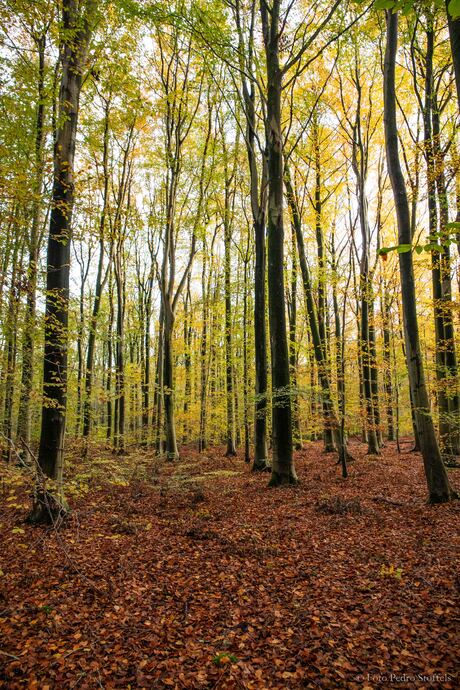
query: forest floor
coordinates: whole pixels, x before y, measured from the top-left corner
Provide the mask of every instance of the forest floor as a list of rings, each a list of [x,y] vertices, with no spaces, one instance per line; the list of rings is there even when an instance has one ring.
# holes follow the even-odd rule
[[[0,687],[67,690],[127,688],[253,689],[274,688],[459,688],[459,577],[458,573],[460,500],[443,506],[428,506],[421,459],[416,453],[397,454],[394,444],[388,444],[380,458],[367,458],[365,446],[353,441],[349,479],[343,480],[332,456],[323,454],[319,443],[311,443],[295,457],[301,485],[283,489],[267,489],[268,475],[252,475],[241,458],[225,458],[217,447],[201,455],[186,447],[178,464],[162,463],[146,452],[133,452],[122,459],[96,447],[87,461],[79,460],[78,447],[70,451],[67,494],[73,510],[66,524],[59,529],[29,526],[23,522],[30,504],[30,484],[18,468],[2,466],[0,605]],[[448,471],[454,486],[460,486],[460,469]]]

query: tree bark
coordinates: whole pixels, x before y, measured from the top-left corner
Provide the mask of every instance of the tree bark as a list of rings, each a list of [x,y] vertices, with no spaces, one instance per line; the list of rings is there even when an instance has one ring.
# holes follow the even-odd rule
[[[255,351],[255,395],[254,418],[254,458],[252,471],[266,471],[268,467],[267,422],[268,361],[267,354],[266,312],[266,243],[265,239],[267,204],[267,163],[266,150],[261,153],[261,170],[259,174],[256,150],[258,143],[256,124],[255,89],[254,82],[248,83],[245,74],[253,70],[255,10],[256,6],[254,1],[251,11],[248,45],[245,45],[241,21],[241,8],[239,0],[235,4],[235,17],[239,40],[239,52],[241,84],[246,122],[246,134],[245,139],[250,179],[250,199],[253,224],[255,249],[254,286],[254,329]]]
[[[282,73],[279,62],[280,16],[280,0],[274,0],[270,8],[265,0],[261,0],[261,13],[267,72],[267,106],[266,120],[268,163],[268,232],[267,243],[268,265],[268,293],[271,357],[272,387],[272,474],[270,482],[271,486],[298,483],[293,458],[290,391],[289,353],[287,344],[284,275],[283,179],[283,143],[281,127],[281,107]]]
[[[62,72],[59,99],[59,114],[54,153],[54,173],[47,259],[43,396],[42,418],[38,462],[44,474],[62,483],[65,425],[66,421],[69,281],[71,225],[74,196],[74,182],[73,178],[75,147],[82,76],[90,39],[90,19],[95,2],[88,0],[81,12],[76,0],[63,0],[63,32],[61,48]],[[46,519],[40,507],[36,505],[34,520]]]
[[[448,8],[450,0],[446,0],[446,11],[447,15],[451,49],[454,68],[457,96],[457,106],[460,111],[460,16],[454,19],[450,13]]]
[[[307,262],[300,215],[290,176],[289,169],[286,164],[284,179],[287,195],[288,204],[291,212],[292,221],[295,231],[306,306],[307,316],[313,347],[314,358],[317,364],[319,381],[321,386],[323,413],[327,415],[326,425],[331,428],[337,449],[340,455],[345,444],[345,439],[341,432],[341,428],[333,407],[333,402],[327,368],[327,364],[321,339],[313,294],[312,283]]]
[[[398,253],[401,282],[405,341],[409,380],[414,402],[417,424],[429,495],[429,502],[439,503],[451,500],[453,495],[436,438],[426,385],[423,363],[421,355],[416,305],[416,300],[412,251]],[[398,13],[386,10],[387,36],[384,67],[384,124],[388,171],[393,191],[398,227],[398,240],[400,244],[411,244],[411,234],[410,215],[406,187],[399,158],[396,110],[395,70],[398,30]]]
[[[83,417],[83,437],[88,439],[91,429],[91,398],[92,390],[94,361],[98,318],[100,310],[103,288],[108,275],[103,280],[103,272],[105,245],[105,229],[107,210],[109,186],[108,161],[109,147],[109,103],[106,101],[104,124],[103,151],[102,165],[103,169],[103,192],[102,209],[99,224],[99,253],[93,306],[91,319],[89,327],[84,390]]]

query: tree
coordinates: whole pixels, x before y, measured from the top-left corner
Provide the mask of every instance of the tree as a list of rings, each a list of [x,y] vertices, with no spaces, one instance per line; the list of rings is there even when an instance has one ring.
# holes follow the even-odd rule
[[[95,0],[88,0],[80,6],[75,0],[64,0],[62,8],[61,56],[62,62],[62,72],[59,99],[59,111],[54,152],[54,174],[47,258],[44,365],[42,419],[38,463],[44,474],[62,484],[67,395],[67,356],[70,251],[72,211],[74,200],[74,185],[73,176],[80,93],[96,6]],[[36,522],[49,519],[49,501],[43,491],[38,491],[30,520]],[[58,497],[58,508],[62,508],[62,502]]]
[[[398,32],[398,15],[396,11],[386,10],[386,44],[384,68],[384,121],[387,163],[394,198],[398,230],[398,239],[400,248],[409,250],[399,252],[399,258],[407,365],[411,392],[414,403],[418,430],[428,489],[430,503],[440,503],[452,500],[452,492],[436,438],[430,407],[420,346],[411,244],[411,234],[410,215],[406,187],[399,158],[396,107],[395,72]]]
[[[289,357],[286,332],[284,269],[283,182],[283,142],[281,126],[281,107],[282,73],[279,60],[280,22],[280,0],[274,0],[270,7],[265,0],[261,0],[260,7],[266,60],[267,78],[267,105],[266,120],[268,163],[268,229],[267,244],[268,266],[268,293],[271,357],[272,389],[272,440],[273,448],[271,486],[296,483],[297,479],[293,458],[290,394]]]
[[[247,40],[245,40],[244,19],[241,9],[241,3],[237,0],[234,11],[238,38],[239,75],[241,84],[241,101],[246,122],[245,141],[249,170],[250,203],[253,225],[255,252],[254,291],[255,383],[254,432],[254,459],[252,467],[253,471],[265,471],[268,467],[267,424],[267,344],[266,321],[266,242],[265,238],[267,206],[267,159],[266,152],[260,142],[257,127],[256,95],[258,91],[254,80],[255,66],[255,53],[254,36],[256,16],[256,0],[251,2],[247,31]]]

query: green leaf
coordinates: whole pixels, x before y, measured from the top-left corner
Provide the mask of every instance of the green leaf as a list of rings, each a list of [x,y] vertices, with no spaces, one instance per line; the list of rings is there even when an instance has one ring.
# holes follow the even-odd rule
[[[412,248],[412,244],[402,244],[394,246],[381,248],[378,251],[378,255],[382,256],[386,256],[389,252],[396,251],[401,254],[401,253],[405,253],[410,252]]]
[[[452,18],[455,19],[460,18],[460,0],[451,0],[448,6],[448,11]]]
[[[424,251],[429,252],[433,252],[444,253],[444,247],[436,243],[428,243],[423,247]]]
[[[384,247],[379,249],[378,254],[381,255],[385,255],[392,251],[395,251],[397,248],[397,246],[393,246],[389,247]]]
[[[450,229],[460,230],[460,222],[451,222],[446,224],[446,227]]]
[[[401,244],[397,246],[396,249],[399,254],[404,253],[410,252],[412,247],[412,245],[410,244]]]

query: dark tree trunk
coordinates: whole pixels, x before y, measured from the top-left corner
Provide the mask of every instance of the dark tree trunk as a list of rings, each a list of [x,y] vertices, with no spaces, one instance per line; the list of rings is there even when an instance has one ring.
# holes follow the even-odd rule
[[[439,206],[439,216],[440,242],[442,249],[439,259],[440,279],[440,303],[439,308],[443,331],[443,340],[440,346],[443,355],[446,415],[445,424],[445,440],[444,451],[446,455],[452,457],[460,454],[460,405],[458,371],[453,315],[451,276],[451,259],[447,225],[449,220],[448,215],[448,198],[445,172],[444,153],[441,147],[441,133],[440,116],[437,100],[437,95],[433,89],[433,156],[435,161],[436,181],[436,188]]]
[[[436,163],[434,153],[433,124],[433,108],[434,88],[433,69],[434,47],[434,34],[433,21],[427,12],[426,49],[424,70],[425,76],[425,85],[423,109],[424,141],[424,150],[427,178],[429,230],[428,241],[433,244],[439,245],[438,234],[438,215],[436,195]],[[448,401],[446,393],[446,377],[444,315],[442,301],[441,268],[440,252],[434,249],[431,253],[433,302],[434,308],[434,324],[436,351],[437,398],[439,417],[439,436],[441,452],[448,456],[449,436],[449,427],[448,420],[449,414]]]
[[[454,67],[457,96],[457,101],[458,109],[460,109],[460,17],[453,18],[449,12],[448,7],[451,0],[446,0],[446,8],[448,20],[448,24],[452,56]]]
[[[108,442],[112,437],[113,415],[112,388],[113,345],[113,341],[112,337],[114,317],[113,292],[112,275],[112,271],[110,267],[109,272],[109,318],[107,336],[107,367],[106,390],[106,405],[107,421],[106,438]]]
[[[328,334],[326,325],[327,321],[326,278],[326,268],[323,229],[322,172],[317,115],[315,113],[313,121],[313,133],[315,180],[314,208],[315,216],[315,232],[317,247],[318,268],[317,311],[319,336],[325,365],[328,371]],[[324,451],[328,453],[334,452],[333,431],[330,424],[328,404],[327,400],[323,398],[324,427],[323,431]]]
[[[291,251],[292,255],[291,278],[290,300],[288,305],[289,309],[289,352],[291,376],[291,381],[293,390],[291,399],[294,437],[294,442],[296,450],[301,450],[303,446],[300,422],[297,371],[297,283],[298,267],[296,245],[296,240],[294,224],[291,222]]]
[[[82,15],[79,4],[72,0],[63,0],[63,34],[61,48],[62,72],[59,99],[59,114],[54,153],[54,174],[47,261],[43,395],[42,418],[38,462],[44,474],[62,483],[64,442],[67,398],[67,358],[70,250],[72,213],[74,198],[74,184],[73,177],[75,146],[82,78],[90,36],[89,20],[94,4],[91,0],[86,3]],[[48,518],[44,511],[43,496],[38,496],[31,518],[35,521]]]
[[[116,248],[114,265],[115,273],[116,295],[116,329],[115,352],[115,404],[114,427],[114,450],[121,454],[124,453],[125,445],[125,363],[124,340],[125,302],[126,298],[125,293],[125,286],[123,248],[123,239],[121,233],[116,241],[117,248]]]
[[[105,281],[103,277],[104,254],[105,248],[105,226],[107,210],[109,183],[108,164],[109,142],[109,104],[106,103],[104,126],[103,153],[103,161],[102,159],[104,181],[103,188],[103,203],[101,215],[99,223],[99,254],[95,288],[95,292],[92,313],[89,330],[86,364],[83,412],[83,437],[89,437],[91,426],[91,400],[96,337],[98,318],[100,310],[102,294]]]
[[[155,443],[155,447],[157,454],[162,454],[163,450],[163,380],[164,358],[164,307],[162,302],[160,307],[160,311],[158,327],[157,346],[157,359],[156,368],[155,391],[154,416],[153,423]]]
[[[227,168],[227,164],[225,164],[225,198],[224,221],[224,279],[225,301],[225,345],[226,399],[227,420],[226,433],[226,456],[236,456],[235,437],[235,421],[234,398],[233,373],[232,320],[231,287],[231,238],[232,232],[231,215],[231,199],[232,193],[230,188],[234,175],[229,176]],[[227,157],[227,153],[224,145],[225,155],[225,160]]]
[[[382,287],[381,308],[383,327],[383,347],[384,371],[384,381],[387,427],[387,437],[389,441],[395,441],[395,436],[394,414],[393,405],[393,387],[392,378],[391,349],[391,337],[392,333],[391,326],[391,317],[390,300],[386,283],[384,282]]]
[[[200,353],[200,416],[199,439],[199,452],[203,452],[207,446],[206,434],[207,410],[206,411],[207,401],[208,367],[208,335],[209,299],[211,268],[209,279],[206,279],[206,246],[203,252],[202,275],[201,274],[202,297],[202,323]]]
[[[244,258],[243,313],[243,401],[244,409],[243,413],[244,431],[244,458],[246,463],[250,463],[250,435],[248,409],[249,372],[248,351],[248,286],[248,263],[249,265],[248,251]]]
[[[241,25],[240,4],[239,0],[235,4],[235,15],[239,41],[240,73],[246,123],[246,135],[245,140],[248,159],[250,179],[250,196],[254,233],[255,248],[254,289],[254,329],[255,351],[255,396],[254,419],[254,461],[252,467],[252,471],[265,471],[268,467],[267,426],[267,397],[268,379],[266,319],[266,251],[265,236],[267,193],[267,164],[266,151],[261,154],[261,174],[259,175],[256,149],[258,140],[256,134],[255,86],[253,81],[249,86],[245,74],[253,70],[255,10],[256,4],[252,4],[249,41],[246,47]]]
[[[185,299],[184,302],[184,352],[185,378],[184,401],[183,410],[184,414],[183,437],[183,444],[189,441],[191,431],[190,426],[189,413],[191,400],[192,386],[191,370],[192,366],[191,352],[192,340],[192,324],[191,304],[190,281],[190,274],[189,274]]]
[[[417,421],[417,425],[429,494],[430,503],[439,503],[451,500],[453,495],[437,442],[428,396],[421,353],[418,326],[412,251],[398,253],[401,282],[407,366]],[[387,165],[393,191],[398,227],[398,240],[400,244],[411,244],[411,235],[410,214],[405,182],[399,159],[396,110],[395,70],[398,30],[398,13],[386,10],[387,38],[384,67],[384,118]]]
[[[380,454],[373,391],[372,338],[372,315],[373,303],[372,278],[370,270],[370,231],[368,213],[368,200],[366,194],[366,184],[368,164],[368,150],[366,132],[362,132],[361,109],[362,92],[358,67],[356,69],[356,76],[357,102],[355,120],[353,124],[352,145],[353,150],[352,165],[357,185],[358,213],[361,236],[360,282],[359,281],[360,307],[359,344],[361,355],[363,378],[363,389],[366,414],[366,424],[368,451],[370,455]]]
[[[284,275],[283,181],[283,144],[281,128],[281,107],[282,73],[279,62],[280,16],[280,0],[274,0],[270,8],[265,0],[261,0],[261,13],[267,72],[267,106],[266,120],[268,163],[268,236],[267,241],[269,314],[272,380],[272,444],[273,448],[271,486],[297,483],[293,457],[290,393],[289,355],[287,342]]]
[[[323,412],[327,415],[326,424],[332,431],[338,452],[341,453],[346,440],[341,433],[341,428],[334,410],[333,403],[324,350],[322,345],[318,323],[311,279],[307,262],[300,215],[293,188],[288,167],[286,166],[284,179],[286,187],[288,204],[291,212],[292,220],[295,231],[307,313],[310,332],[312,340],[314,357],[318,367],[318,375],[322,391],[322,401]]]
[[[165,305],[165,312],[163,342],[163,389],[165,420],[166,450],[167,460],[177,460],[179,457],[176,434],[175,415],[174,375],[173,356],[172,338],[174,325],[174,316],[172,309],[168,309],[168,305]]]

